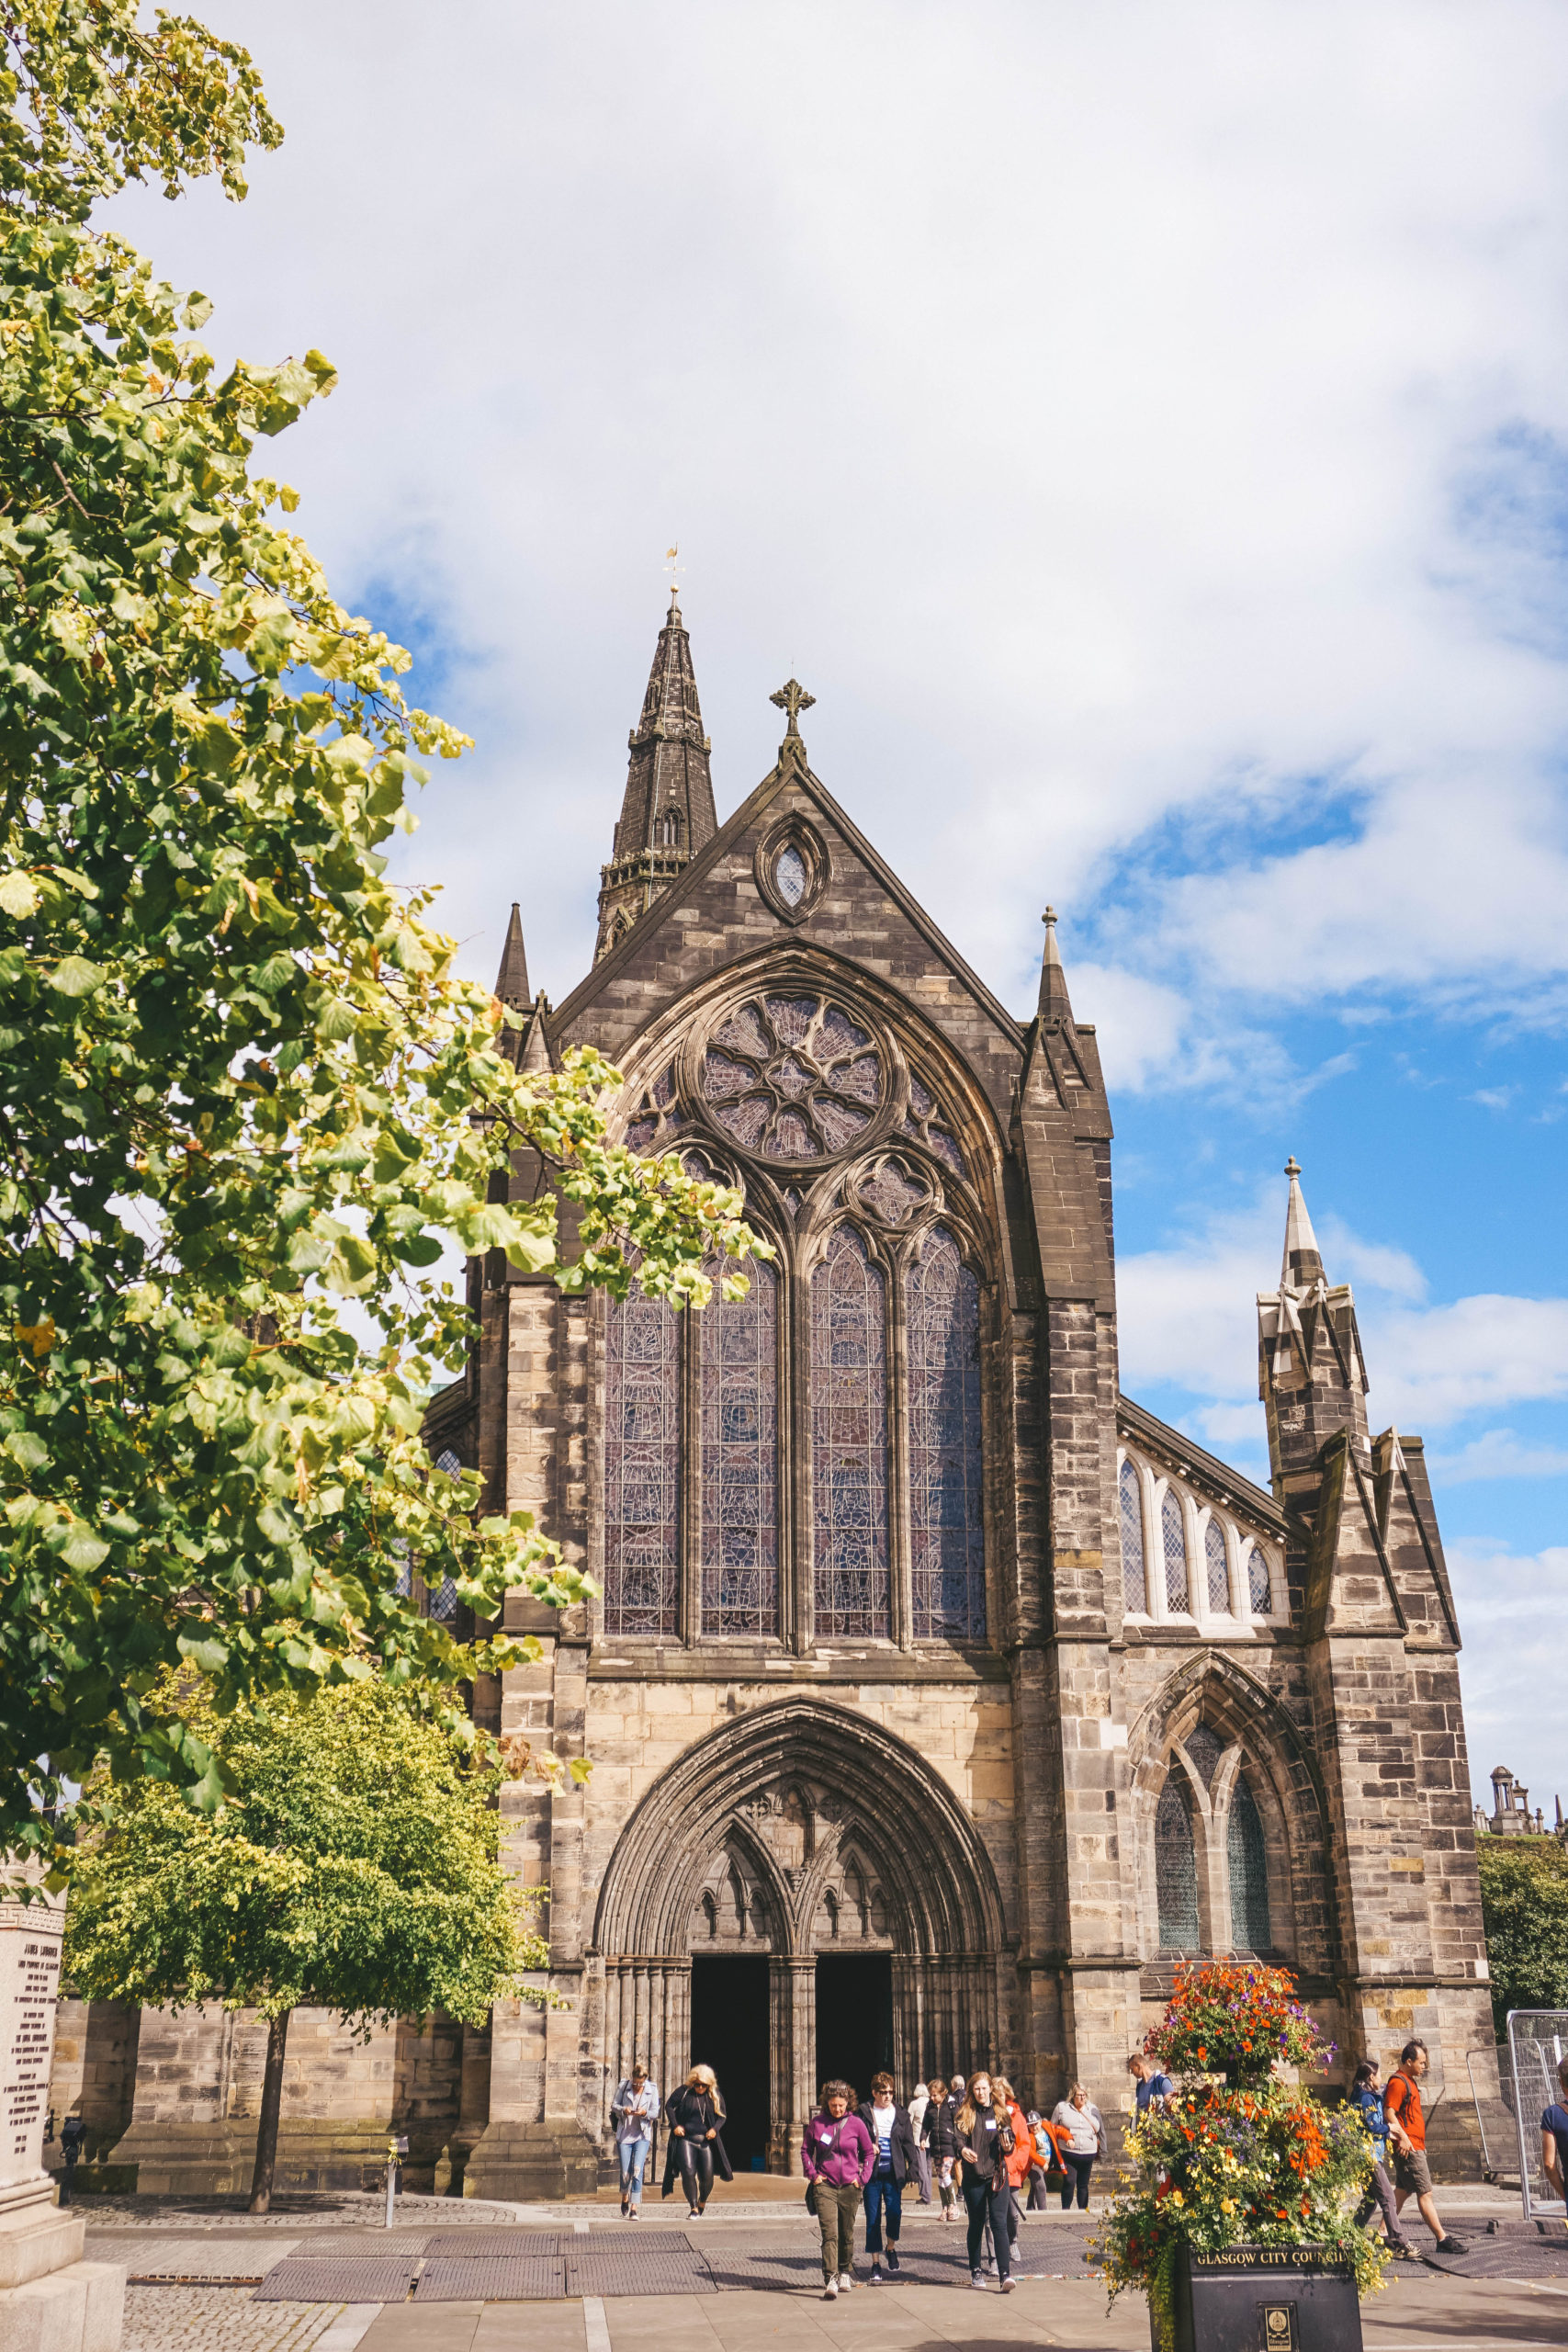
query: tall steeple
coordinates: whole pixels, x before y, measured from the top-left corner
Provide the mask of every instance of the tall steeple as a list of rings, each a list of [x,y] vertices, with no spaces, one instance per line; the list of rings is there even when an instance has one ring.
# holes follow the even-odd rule
[[[1292,1157],[1285,1169],[1289,1188],[1280,1283],[1277,1294],[1258,1294],[1259,1392],[1267,1407],[1272,1476],[1277,1497],[1299,1507],[1320,1476],[1319,1458],[1328,1440],[1344,1430],[1363,1452],[1368,1442],[1367,1381],[1350,1286],[1330,1286],[1300,1184],[1301,1170]]]
[[[629,763],[621,817],[615,831],[611,862],[603,867],[595,962],[611,950],[625,932],[698,854],[717,829],[709,764],[710,742],[704,731],[687,633],[673,588],[670,608],[660,634],[638,725],[629,735]]]
[[[517,1012],[525,1011],[532,1003],[519,904],[513,901],[494,993],[502,1004]]]
[[[1054,908],[1048,906],[1043,918],[1045,933],[1038,1009],[1043,1021],[1071,1020],[1071,1008],[1063,964],[1055,931],[1057,918]]]

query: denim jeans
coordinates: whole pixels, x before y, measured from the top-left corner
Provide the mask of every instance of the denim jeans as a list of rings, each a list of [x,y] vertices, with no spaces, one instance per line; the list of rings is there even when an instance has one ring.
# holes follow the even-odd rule
[[[903,2185],[890,2175],[874,2175],[863,2189],[866,2219],[866,2251],[874,2256],[883,2251],[882,2215],[886,2207],[887,2243],[896,2245],[900,2235]]]
[[[618,2143],[617,2154],[620,2171],[621,2195],[634,2206],[640,2205],[645,2167],[651,2143],[648,2137],[627,2139]]]

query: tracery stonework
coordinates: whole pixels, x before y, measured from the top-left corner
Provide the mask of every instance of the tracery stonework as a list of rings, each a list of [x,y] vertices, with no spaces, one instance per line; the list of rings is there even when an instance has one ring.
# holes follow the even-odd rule
[[[1077,1018],[1050,916],[1035,1004],[1016,1014],[964,963],[807,763],[799,683],[779,689],[785,730],[773,772],[719,823],[687,631],[674,605],[660,637],[604,879],[593,966],[558,1009],[530,992],[517,918],[496,993],[524,1016],[516,1050],[532,1069],[591,1045],[623,1073],[616,1135],[744,1192],[747,1216],[774,1249],[743,1300],[682,1316],[659,1302],[581,1299],[486,1259],[468,1274],[478,1338],[467,1374],[431,1404],[430,1446],[480,1472],[487,1510],[527,1508],[599,1590],[561,1617],[513,1602],[507,1627],[539,1634],[545,1659],[473,1694],[481,1721],[594,1761],[588,1786],[503,1792],[504,1852],[522,1879],[547,1884],[553,2009],[498,2008],[488,2032],[406,2041],[411,2059],[286,2091],[280,2183],[333,2176],[346,2113],[410,2131],[412,2187],[441,2178],[506,2199],[585,2191],[613,2174],[608,2100],[635,2056],[667,2087],[697,2059],[732,2083],[731,2158],[784,2167],[821,2074],[890,2064],[905,2092],[928,2071],[999,2065],[1042,2108],[1079,2079],[1112,2119],[1126,2103],[1124,2063],[1185,1953],[1247,1951],[1289,1962],[1348,2065],[1368,2049],[1387,2065],[1413,2030],[1431,2046],[1438,2168],[1479,2162],[1463,2053],[1491,2046],[1451,1596],[1419,1439],[1371,1429],[1352,1295],[1329,1280],[1292,1172],[1280,1283],[1258,1302],[1266,1487],[1213,1457],[1119,1390],[1111,1113],[1092,1024]],[[152,2025],[114,2159],[141,2165],[142,2186],[218,2187],[247,2175],[253,2126],[214,2089],[193,2123]],[[216,2014],[186,2024],[186,2080],[224,2085],[228,2026]],[[531,1196],[541,1171],[520,1153],[511,1183]]]

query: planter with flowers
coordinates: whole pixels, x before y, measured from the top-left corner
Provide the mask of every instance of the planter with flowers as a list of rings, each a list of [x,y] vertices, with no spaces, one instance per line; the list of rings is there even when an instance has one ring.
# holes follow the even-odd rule
[[[1174,2097],[1129,2128],[1125,2150],[1136,2175],[1110,2209],[1098,2253],[1111,2295],[1136,2285],[1147,2292],[1156,2352],[1345,2352],[1362,2344],[1358,2298],[1382,2285],[1385,2264],[1382,2243],[1350,2220],[1351,2202],[1371,2175],[1371,2145],[1353,2109],[1331,2108],[1279,2072],[1321,2070],[1333,2059],[1284,1971],[1240,1963],[1184,1964],[1163,2025],[1147,2038],[1147,2052],[1180,2083]]]

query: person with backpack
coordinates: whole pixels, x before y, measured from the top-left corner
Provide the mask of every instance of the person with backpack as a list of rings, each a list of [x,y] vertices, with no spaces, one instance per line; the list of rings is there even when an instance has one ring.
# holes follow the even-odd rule
[[[873,2142],[875,2152],[874,2169],[863,2187],[866,2219],[866,2250],[872,2258],[871,2284],[882,2284],[883,2218],[886,2212],[886,2256],[888,2270],[896,2275],[899,2268],[897,2244],[901,2229],[902,2195],[905,2184],[912,2176],[918,2182],[918,2148],[908,2109],[896,2103],[894,2078],[885,2071],[873,2075],[870,2099],[860,2107],[859,2115]]]
[[[825,2300],[834,2300],[852,2288],[854,2222],[863,2189],[875,2169],[876,2149],[860,2115],[851,2112],[856,2095],[849,2084],[836,2079],[822,2084],[818,2109],[807,2125],[802,2145],[802,2165],[807,2183],[807,2200],[819,2220]]]
[[[1379,2084],[1380,2067],[1375,2060],[1368,2059],[1358,2064],[1348,2104],[1359,2113],[1372,2144],[1373,2166],[1371,2178],[1354,2217],[1357,2226],[1365,2226],[1375,2205],[1382,2211],[1386,2239],[1391,2250],[1402,2259],[1417,2259],[1416,2250],[1402,2229],[1388,2167],[1388,2131],[1384,2094]]]
[[[980,2073],[970,2079],[955,2120],[961,2183],[968,2217],[967,2245],[972,2287],[983,2289],[982,2249],[987,2225],[995,2249],[1000,2292],[1012,2291],[1009,2224],[1011,2194],[1007,2167],[1014,2148],[1014,2132],[1006,2100],[998,2095],[987,2074]]]

